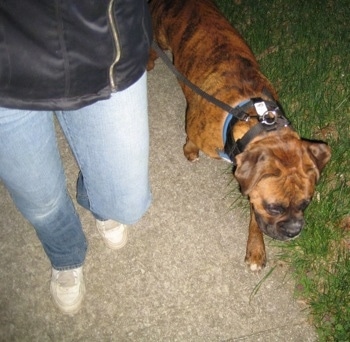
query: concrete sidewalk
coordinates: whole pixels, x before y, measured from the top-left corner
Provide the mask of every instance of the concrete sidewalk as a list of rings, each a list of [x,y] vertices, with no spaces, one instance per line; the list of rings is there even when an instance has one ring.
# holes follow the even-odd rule
[[[0,182],[0,251],[0,341],[227,341],[317,341],[314,330],[307,322],[307,314],[293,297],[294,284],[285,265],[277,262],[275,256],[280,251],[267,243],[268,267],[259,274],[251,273],[244,264],[244,257],[248,223],[248,212],[241,203],[232,206],[238,186],[229,173],[229,164],[202,156],[199,162],[192,164],[183,157],[182,146],[185,140],[184,123],[185,101],[177,81],[159,59],[155,69],[148,75],[151,137],[151,160],[150,167],[153,197],[153,205],[145,217],[130,229],[128,244],[120,252],[106,249],[95,228],[92,216],[82,208],[77,207],[89,242],[89,250],[85,267],[87,294],[82,310],[73,317],[61,315],[51,302],[49,291],[50,265],[34,231],[16,210],[4,187]],[[66,169],[70,191],[73,197],[78,169],[62,134],[58,131],[60,146]],[[275,265],[274,271],[262,282],[256,294],[252,295],[257,286]]]

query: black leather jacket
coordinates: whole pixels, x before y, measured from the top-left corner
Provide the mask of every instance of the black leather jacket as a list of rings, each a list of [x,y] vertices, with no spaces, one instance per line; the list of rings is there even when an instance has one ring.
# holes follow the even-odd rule
[[[139,79],[145,71],[151,40],[151,23],[146,0],[0,0],[0,106],[11,108],[43,110],[76,109],[110,96],[111,92],[125,89]]]

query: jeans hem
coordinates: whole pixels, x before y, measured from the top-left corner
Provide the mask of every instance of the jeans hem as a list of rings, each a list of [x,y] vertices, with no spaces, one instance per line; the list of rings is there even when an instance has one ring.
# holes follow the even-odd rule
[[[56,267],[53,265],[51,265],[53,269],[57,270],[58,271],[63,271],[75,269],[83,266],[84,265],[84,261],[83,263],[76,264],[71,266],[57,267]]]

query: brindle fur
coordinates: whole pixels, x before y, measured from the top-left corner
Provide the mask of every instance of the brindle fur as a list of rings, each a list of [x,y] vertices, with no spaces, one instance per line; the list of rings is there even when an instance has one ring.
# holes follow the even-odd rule
[[[266,99],[263,89],[267,89],[277,100],[276,92],[268,80],[261,72],[258,64],[251,50],[240,35],[222,15],[211,0],[150,0],[150,7],[152,15],[155,38],[162,49],[171,51],[175,67],[198,87],[222,101],[234,107],[244,100],[258,97]],[[325,144],[302,140],[291,128],[284,128],[277,131],[262,134],[255,138],[236,159],[237,165],[235,175],[243,194],[248,196],[251,204],[251,216],[246,255],[246,261],[252,270],[259,270],[265,266],[266,260],[263,232],[274,238],[282,240],[290,238],[291,230],[301,230],[303,223],[303,212],[313,195],[316,183],[323,168],[330,158],[330,148]],[[223,149],[222,130],[227,113],[195,93],[185,85],[180,84],[187,100],[186,121],[186,129],[187,137],[183,152],[189,161],[198,160],[199,150],[213,158],[219,158],[217,151]],[[252,119],[248,122],[240,122],[236,124],[233,133],[235,141],[243,136],[256,121]],[[151,51],[148,69],[153,69],[156,53]],[[276,208],[282,212],[276,214]]]

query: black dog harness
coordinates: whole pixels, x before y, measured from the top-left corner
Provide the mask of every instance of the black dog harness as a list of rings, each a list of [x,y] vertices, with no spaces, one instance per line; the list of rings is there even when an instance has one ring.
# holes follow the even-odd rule
[[[234,164],[235,166],[235,156],[244,151],[245,148],[251,140],[263,132],[267,132],[290,126],[290,123],[283,114],[283,112],[279,105],[274,101],[267,101],[260,98],[255,98],[253,99],[245,100],[235,107],[235,115],[231,113],[228,113],[223,128],[222,137],[223,135],[224,151],[218,151],[219,156],[223,159]],[[233,126],[239,121],[248,121],[252,118],[258,118],[258,123],[251,128],[242,138],[235,141],[233,137]],[[248,115],[245,111],[253,107],[257,115]]]

